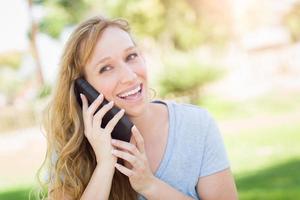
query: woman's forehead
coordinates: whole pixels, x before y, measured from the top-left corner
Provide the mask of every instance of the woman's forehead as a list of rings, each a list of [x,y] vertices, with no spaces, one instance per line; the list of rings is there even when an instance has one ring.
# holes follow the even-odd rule
[[[128,47],[135,46],[130,35],[125,31],[117,27],[112,26],[107,28],[106,28],[102,34],[97,41],[95,48],[96,51],[101,54],[106,53],[110,51],[123,50],[127,49]]]
[[[88,65],[92,65],[90,66],[92,67],[98,64],[97,63],[104,58],[109,57],[113,57],[117,55],[121,55],[126,52],[130,50],[135,49],[135,45],[130,35],[125,31],[117,27],[115,27],[111,26],[111,27],[106,28],[102,34],[97,41],[97,42],[93,51],[92,55],[89,60]]]

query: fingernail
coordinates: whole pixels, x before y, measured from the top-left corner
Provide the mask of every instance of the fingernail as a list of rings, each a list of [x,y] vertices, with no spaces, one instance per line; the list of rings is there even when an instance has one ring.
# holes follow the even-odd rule
[[[80,97],[83,98],[83,94],[81,93],[80,92]]]
[[[109,104],[112,105],[114,104],[114,101],[110,101]]]
[[[121,114],[124,114],[126,112],[124,111],[126,110],[122,109],[120,110]]]
[[[99,99],[102,98],[103,94],[101,94],[103,93],[99,94],[97,98]]]
[[[111,152],[113,155],[115,152],[114,148]]]
[[[117,142],[115,141],[117,140],[113,139],[111,140],[112,144],[115,144]]]

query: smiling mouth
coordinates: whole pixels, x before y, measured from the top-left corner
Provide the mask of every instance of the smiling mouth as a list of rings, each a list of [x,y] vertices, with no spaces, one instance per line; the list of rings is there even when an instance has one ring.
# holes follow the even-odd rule
[[[116,95],[120,98],[124,100],[133,100],[140,96],[142,92],[143,84],[140,84],[137,88],[133,90],[121,95]]]

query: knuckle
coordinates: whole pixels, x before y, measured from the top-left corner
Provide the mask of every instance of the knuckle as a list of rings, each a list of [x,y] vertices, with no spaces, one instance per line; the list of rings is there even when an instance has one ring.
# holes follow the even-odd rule
[[[101,112],[97,112],[94,116],[93,119],[96,121],[98,121],[102,119],[102,115]]]
[[[133,152],[136,150],[135,146],[132,144],[129,145],[129,150]]]
[[[115,153],[117,156],[124,157],[124,154],[121,152],[117,150],[116,149]]]
[[[112,123],[108,123],[106,127],[110,132],[114,127]]]
[[[92,115],[92,109],[93,108],[89,107],[86,112],[87,117],[88,116]]]
[[[133,158],[132,159],[132,163],[133,165],[137,165],[138,161],[135,157]]]

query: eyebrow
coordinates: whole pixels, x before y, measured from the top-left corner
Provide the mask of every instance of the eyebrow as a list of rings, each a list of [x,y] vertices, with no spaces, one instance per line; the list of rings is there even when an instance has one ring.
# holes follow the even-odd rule
[[[103,62],[108,60],[111,59],[111,56],[107,56],[107,57],[102,58],[98,61],[96,62],[95,67],[97,67],[100,63],[104,63]],[[131,46],[127,48],[124,50],[126,52],[136,48],[136,46]]]

